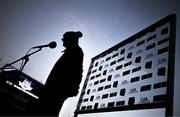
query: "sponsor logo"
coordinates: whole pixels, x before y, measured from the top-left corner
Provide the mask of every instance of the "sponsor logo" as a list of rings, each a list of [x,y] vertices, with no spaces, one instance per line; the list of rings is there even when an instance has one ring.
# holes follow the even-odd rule
[[[143,50],[141,49],[137,51],[136,54],[139,54],[143,52]]]
[[[92,91],[93,93],[96,92],[96,89],[93,89]]]
[[[103,60],[99,63],[102,64],[104,63],[104,60]]]
[[[136,93],[138,92],[136,88],[132,88],[132,90],[131,88],[129,94]]]
[[[149,99],[147,98],[149,97],[142,97],[141,99],[140,97],[140,102],[139,103],[141,104],[150,103]]]
[[[147,59],[151,58],[155,56],[153,53],[148,54],[146,55],[146,59]]]
[[[109,72],[110,73],[114,71],[114,69],[110,69]]]
[[[100,108],[105,108],[106,107],[105,103],[102,103],[100,106]]]
[[[115,77],[116,78],[120,77],[120,74],[116,74]]]
[[[128,84],[128,81],[127,80],[123,80],[121,84],[122,85]]]
[[[132,50],[134,47],[135,46],[130,46],[132,47],[129,47],[128,51]]]
[[[161,58],[160,60],[159,58],[157,65],[165,63],[167,63],[167,59],[165,58]]]
[[[89,86],[92,86],[92,83],[90,83]]]
[[[108,63],[107,65],[106,63],[105,68],[109,67]]]
[[[96,100],[98,100],[102,97],[98,96],[97,95]]]

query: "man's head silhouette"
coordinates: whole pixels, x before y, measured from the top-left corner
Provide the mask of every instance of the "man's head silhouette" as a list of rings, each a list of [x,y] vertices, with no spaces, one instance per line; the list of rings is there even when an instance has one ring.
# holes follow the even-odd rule
[[[80,38],[83,36],[81,32],[79,31],[76,32],[72,31],[67,31],[69,32],[65,32],[63,35],[62,42],[63,40],[63,46],[67,48],[73,47],[78,45],[79,39]]]

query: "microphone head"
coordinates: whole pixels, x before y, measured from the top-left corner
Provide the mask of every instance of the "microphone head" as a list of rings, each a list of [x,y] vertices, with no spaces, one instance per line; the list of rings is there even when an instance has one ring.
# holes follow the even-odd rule
[[[54,49],[57,45],[55,41],[49,43],[49,47],[53,49],[53,47]]]

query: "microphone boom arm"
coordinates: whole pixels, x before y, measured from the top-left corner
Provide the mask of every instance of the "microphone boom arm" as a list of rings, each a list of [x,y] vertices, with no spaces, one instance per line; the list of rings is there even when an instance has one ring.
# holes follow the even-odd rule
[[[27,54],[19,59],[15,61],[5,65],[6,66],[1,67],[0,70],[4,70],[5,68],[14,64],[22,60],[26,60],[25,61],[23,65],[20,70],[21,71],[22,71],[24,67],[27,63],[29,61],[29,57],[34,54],[42,50],[41,49],[40,47],[39,49],[29,54]]]

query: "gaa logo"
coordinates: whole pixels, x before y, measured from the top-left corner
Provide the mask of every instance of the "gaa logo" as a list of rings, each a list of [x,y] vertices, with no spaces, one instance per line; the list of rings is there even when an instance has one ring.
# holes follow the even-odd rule
[[[167,63],[167,59],[165,58],[160,58],[162,59],[158,60],[158,66],[160,64]]]
[[[105,108],[106,107],[105,103],[102,103],[100,106],[100,108]]]
[[[104,63],[104,60],[103,60],[99,63],[102,64]]]
[[[113,68],[109,70],[109,73],[113,72],[115,70]]]
[[[116,78],[120,77],[120,74],[116,74],[115,77]]]
[[[131,88],[129,94],[136,93],[138,92],[136,88],[132,88],[132,90]]]
[[[146,55],[146,59],[152,58],[154,55],[155,54],[151,53]]]
[[[123,80],[121,84],[123,85],[128,84],[128,81],[127,80]]]
[[[100,98],[100,96],[98,96],[97,95],[96,100],[99,100]]]
[[[92,91],[93,93],[96,92],[96,89],[93,89]]]
[[[90,83],[89,86],[92,86],[92,83]]]
[[[137,51],[136,54],[139,54],[143,52],[143,50],[141,49]]]
[[[143,97],[141,98],[139,103],[143,104],[142,103],[144,104],[145,103],[150,103],[149,99],[147,98],[149,97]]]
[[[106,64],[105,67],[106,68],[110,65]]]
[[[132,50],[134,47],[135,46],[130,46],[132,47],[129,47],[128,51]]]

